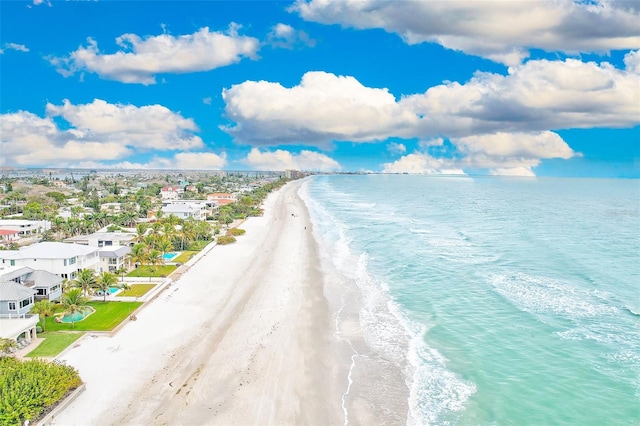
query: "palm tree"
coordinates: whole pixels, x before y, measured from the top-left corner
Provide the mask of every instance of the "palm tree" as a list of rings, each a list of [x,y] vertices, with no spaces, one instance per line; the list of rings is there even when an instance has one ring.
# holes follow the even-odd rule
[[[121,276],[121,281],[124,282],[124,276],[127,272],[127,268],[123,266],[116,270],[115,273]]]
[[[147,258],[146,251],[146,246],[141,243],[134,245],[131,250],[131,261],[136,265],[141,265],[145,262]]]
[[[54,307],[52,303],[48,300],[42,300],[35,303],[32,308],[31,312],[39,315],[42,328],[43,332],[47,331],[45,323],[46,321],[46,317],[53,315],[54,311]]]
[[[95,271],[90,269],[82,269],[78,275],[75,279],[73,283],[74,286],[79,288],[83,290],[83,295],[86,296],[92,292],[92,288],[94,287],[96,282]]]
[[[148,260],[151,266],[150,270],[154,273],[155,273],[155,266],[163,262],[162,256],[160,252],[161,251],[155,250],[157,249],[152,249],[148,254]]]
[[[170,239],[165,235],[161,237],[157,243],[157,248],[161,251],[163,255],[169,251],[173,248],[173,245]]]
[[[103,302],[107,303],[106,302],[106,296],[109,291],[109,288],[116,286],[118,284],[116,275],[107,271],[104,271],[99,275],[93,288],[95,288],[102,292],[103,296]]]
[[[75,323],[74,314],[78,312],[82,312],[87,305],[87,299],[83,297],[82,292],[80,288],[74,288],[63,294],[61,298],[61,301],[66,313],[70,315],[72,320],[72,328],[75,328]]]

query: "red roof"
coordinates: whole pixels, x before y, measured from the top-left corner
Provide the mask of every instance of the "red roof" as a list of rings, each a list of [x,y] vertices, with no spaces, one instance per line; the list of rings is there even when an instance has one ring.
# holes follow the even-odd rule
[[[1,229],[0,230],[0,235],[11,235],[18,234],[18,231],[13,230]]]

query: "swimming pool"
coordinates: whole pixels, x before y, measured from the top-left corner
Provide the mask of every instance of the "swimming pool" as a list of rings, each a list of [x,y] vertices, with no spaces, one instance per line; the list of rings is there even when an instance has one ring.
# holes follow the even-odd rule
[[[163,254],[163,260],[168,261],[173,259],[176,257],[181,253],[177,252],[168,252]]]
[[[94,308],[90,307],[87,307],[81,311],[73,313],[72,315],[68,314],[62,315],[60,318],[60,322],[67,323],[69,323],[81,321],[94,312],[95,312]]]
[[[109,287],[108,290],[108,295],[112,295],[116,293],[120,290],[120,288],[114,287]],[[102,290],[98,290],[95,294],[99,296],[102,296],[103,294]]]

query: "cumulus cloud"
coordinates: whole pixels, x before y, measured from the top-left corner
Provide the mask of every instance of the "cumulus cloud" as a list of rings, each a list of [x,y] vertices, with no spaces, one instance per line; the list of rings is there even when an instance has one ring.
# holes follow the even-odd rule
[[[291,8],[305,20],[327,24],[339,24],[345,27],[361,29],[381,28],[388,32],[399,34],[408,45],[425,42],[436,43],[447,48],[483,57],[509,65],[516,65],[528,56],[529,49],[539,49],[571,53],[584,52],[607,52],[612,50],[635,49],[640,48],[640,36],[638,32],[639,10],[630,2],[605,0],[587,1],[564,0],[527,2],[432,1],[324,0],[297,0]]]
[[[298,154],[294,154],[286,150],[279,149],[275,151],[261,151],[254,147],[243,161],[253,169],[258,170],[280,170],[293,169],[309,171],[321,171],[325,172],[341,170],[341,166],[338,162],[324,154],[307,150],[303,150]]]
[[[174,36],[169,34],[141,37],[135,34],[125,34],[115,39],[121,49],[115,53],[107,54],[100,52],[96,41],[89,38],[87,46],[81,46],[67,57],[50,58],[50,62],[65,77],[80,71],[95,72],[102,78],[119,81],[125,83],[156,84],[156,74],[167,73],[185,73],[211,70],[236,63],[245,58],[255,59],[261,43],[255,38],[239,35],[239,25],[231,24],[227,32],[210,31],[208,27],[204,27],[192,34]]]
[[[307,46],[311,47],[315,46],[315,40],[311,39],[305,31],[295,29],[290,25],[279,23],[273,27],[267,37],[267,43],[273,47],[279,48],[292,49],[298,46]]]
[[[494,175],[535,176],[533,168],[539,165],[541,160],[554,158],[569,159],[576,154],[557,133],[548,131],[532,133],[499,133],[452,139],[451,143],[458,149],[455,156],[437,158],[426,151],[417,151],[402,157],[396,161],[383,164],[383,171],[387,173],[399,173],[444,174],[461,173],[472,170],[485,170]]]
[[[601,64],[568,59],[564,61],[529,61],[523,65],[510,68],[508,74],[477,73],[468,83],[451,82],[432,87],[424,93],[404,95],[398,100],[386,89],[365,87],[353,77],[339,76],[324,72],[307,72],[298,86],[286,88],[277,83],[262,81],[246,81],[223,91],[227,117],[236,123],[224,129],[241,141],[257,145],[304,144],[320,146],[336,141],[370,142],[384,140],[390,137],[430,139],[444,136],[459,138],[467,136],[500,132],[532,132],[557,129],[605,127],[633,127],[639,123],[640,105],[637,101],[637,88],[640,84],[640,75],[616,68],[605,62]]]
[[[338,76],[324,72],[308,72],[303,77],[299,85],[292,88],[286,88],[278,83],[262,81],[248,81],[223,90],[222,97],[226,104],[225,110],[228,117],[237,124],[232,127],[223,127],[226,131],[236,136],[239,140],[250,143],[270,145],[295,144],[299,143],[321,145],[337,140],[367,141],[386,138],[391,134],[400,132],[400,128],[411,124],[414,119],[414,115],[400,107],[393,95],[386,89],[369,88],[364,86],[354,78],[349,76]]]
[[[166,151],[202,149],[204,145],[201,139],[193,133],[198,129],[192,119],[187,119],[161,105],[140,106],[113,104],[97,99],[88,104],[75,105],[66,100],[60,105],[48,104],[46,108],[47,116],[41,117],[27,111],[22,111],[0,115],[0,123],[2,130],[2,154],[4,163],[19,166],[71,166],[82,161],[107,161],[116,160],[139,153],[149,152],[153,150]],[[175,157],[182,161],[190,161],[190,157]]]
[[[4,52],[8,50],[13,50],[21,52],[28,52],[31,50],[22,44],[12,43],[5,43],[2,49],[0,49],[0,54],[6,53]]]

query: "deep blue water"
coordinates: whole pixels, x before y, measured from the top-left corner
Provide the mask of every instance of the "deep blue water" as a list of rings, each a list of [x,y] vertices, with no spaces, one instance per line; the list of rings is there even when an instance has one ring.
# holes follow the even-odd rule
[[[360,305],[358,317],[370,349],[402,370],[406,384],[410,423],[470,425],[627,425],[640,423],[640,182],[636,180],[414,176],[410,175],[312,176],[300,191],[308,204],[322,253],[343,276],[345,282],[357,286]]]

